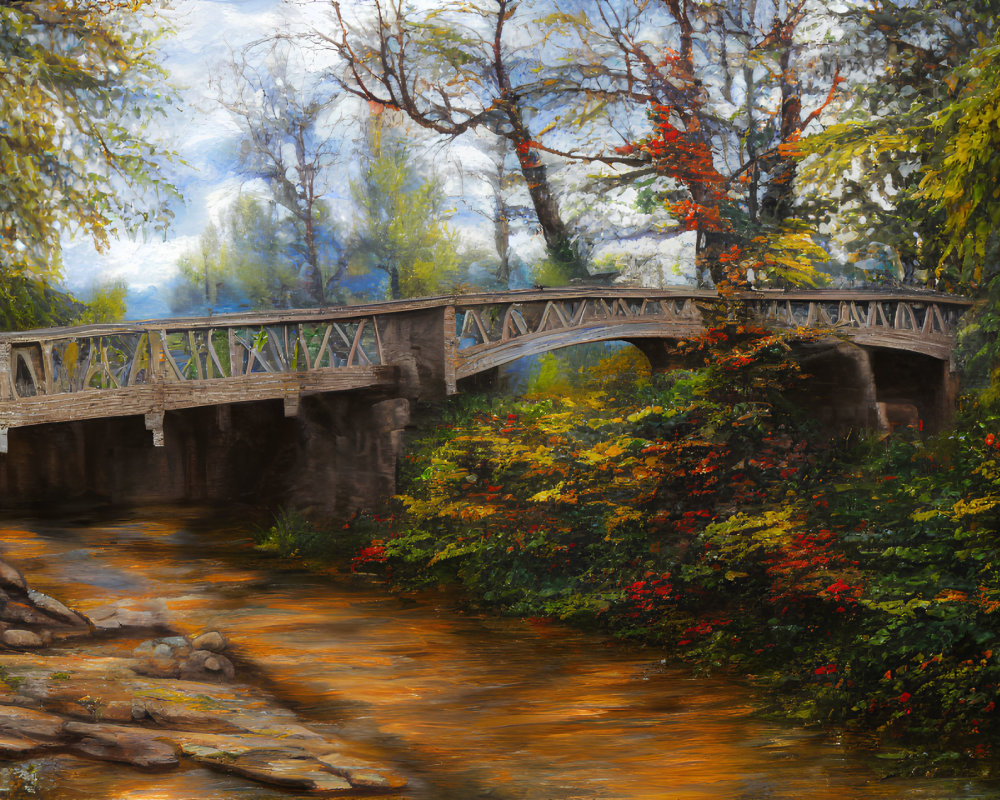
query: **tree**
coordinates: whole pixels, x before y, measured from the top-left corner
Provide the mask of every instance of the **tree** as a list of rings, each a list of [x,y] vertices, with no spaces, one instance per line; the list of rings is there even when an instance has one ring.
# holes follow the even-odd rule
[[[937,157],[923,171],[917,197],[932,204],[934,211],[944,215],[944,251],[941,257],[946,260],[953,256],[956,269],[948,276],[955,285],[975,290],[987,284],[1000,274],[995,266],[1000,244],[1000,202],[996,188],[1000,183],[1000,34],[995,34],[992,42],[976,51],[951,76],[962,87],[953,101],[943,106],[929,123],[931,141],[924,146]]]
[[[78,324],[86,324],[112,322],[120,322],[124,320],[127,308],[127,286],[124,280],[118,279],[108,279],[101,281],[96,281],[89,286],[84,296],[86,305],[74,322]]]
[[[227,64],[227,75],[216,80],[219,102],[230,112],[241,128],[240,159],[245,174],[265,180],[275,202],[290,212],[296,228],[295,247],[299,252],[302,274],[312,304],[323,305],[335,292],[343,270],[335,269],[325,275],[321,265],[320,222],[325,212],[321,199],[329,190],[334,177],[331,170],[340,157],[340,138],[334,123],[337,106],[337,93],[307,72],[303,64],[296,62],[295,52],[287,39],[276,38],[253,44]]]
[[[493,231],[493,242],[497,257],[496,281],[505,289],[509,283],[511,272],[511,224],[517,212],[509,198],[509,185],[511,181],[511,175],[507,165],[508,148],[506,140],[497,137],[491,145],[483,149],[488,163],[485,168],[473,171],[473,175],[485,184],[489,192],[489,196],[487,200],[488,210],[476,208],[475,211],[490,221]]]
[[[375,109],[369,119],[363,149],[360,155],[361,174],[350,186],[356,208],[355,231],[351,248],[353,266],[366,271],[381,269],[388,273],[391,298],[432,294],[458,283],[459,260],[454,233],[448,228],[444,206],[445,196],[439,183],[433,175],[428,175],[405,141],[384,118],[385,110]]]
[[[380,106],[401,111],[412,121],[434,133],[453,138],[472,131],[485,130],[508,141],[515,151],[550,258],[562,267],[568,277],[586,277],[588,271],[576,251],[569,230],[560,213],[538,142],[545,88],[532,72],[532,48],[542,47],[544,39],[518,16],[522,5],[518,0],[480,0],[470,3],[446,3],[425,12],[414,11],[401,0],[374,0],[375,20],[368,26],[350,23],[336,0],[332,0],[336,28],[331,32],[316,32],[315,39],[338,52],[347,67],[339,79],[346,90]]]
[[[905,280],[927,282],[942,288],[969,288],[983,277],[976,272],[988,259],[982,250],[974,261],[965,259],[973,251],[955,245],[955,237],[973,233],[976,221],[952,215],[966,203],[959,186],[988,173],[990,140],[982,140],[984,161],[955,154],[956,145],[974,140],[955,133],[967,109],[977,108],[977,96],[990,98],[988,73],[977,84],[970,69],[960,69],[976,49],[990,43],[1000,7],[994,0],[921,0],[912,3],[885,0],[850,7],[839,23],[848,32],[839,48],[846,73],[853,77],[837,124],[800,142],[800,153],[811,157],[802,165],[804,181],[817,187],[808,199],[817,220],[841,235],[849,251],[877,240],[899,259]],[[952,203],[935,191],[936,176],[951,182]],[[873,62],[885,65],[876,76],[869,67]],[[951,170],[965,159],[969,172]],[[992,196],[983,185],[978,199]],[[989,60],[989,47],[982,54]]]
[[[202,233],[198,246],[182,255],[178,262],[180,276],[173,288],[170,303],[173,311],[228,309],[246,305],[256,309],[283,308],[305,305],[312,300],[311,287],[302,285],[299,272],[300,254],[296,246],[297,232],[294,218],[278,209],[274,203],[248,194],[239,195],[217,224],[210,223]],[[319,204],[315,210],[314,230],[319,269],[329,273],[341,255],[339,248],[323,248],[323,242],[339,242],[340,237],[333,226],[326,204]]]
[[[9,325],[28,326],[54,321],[44,307],[53,297],[46,284],[60,275],[60,238],[73,232],[88,235],[100,251],[115,232],[132,232],[150,226],[161,231],[171,218],[168,203],[177,193],[164,177],[164,166],[170,155],[147,135],[156,116],[162,115],[170,99],[163,86],[154,48],[158,33],[152,28],[149,0],[54,0],[46,3],[11,3],[0,6],[0,51],[4,67],[0,75],[0,278],[5,285],[0,303],[18,305],[3,314]],[[55,320],[63,320],[58,301],[54,303]]]
[[[818,278],[809,260],[822,254],[792,214],[796,164],[788,147],[815,123],[833,98],[840,78],[835,64],[817,71],[804,68],[816,49],[807,36],[810,23],[820,12],[806,1],[733,0],[725,3],[702,3],[695,0],[597,0],[592,8],[552,13],[544,22],[565,35],[567,49],[577,47],[584,60],[567,58],[560,77],[562,95],[575,104],[562,124],[599,119],[600,130],[622,130],[626,142],[599,157],[572,153],[626,170],[611,180],[618,183],[668,176],[676,187],[662,196],[683,229],[698,232],[697,259],[716,284],[741,284],[748,267],[788,282],[812,282]],[[646,134],[636,132],[635,109],[646,108]]]

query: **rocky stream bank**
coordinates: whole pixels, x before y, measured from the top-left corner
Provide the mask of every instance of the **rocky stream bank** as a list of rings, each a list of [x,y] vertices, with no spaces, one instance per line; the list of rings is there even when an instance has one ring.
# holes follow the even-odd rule
[[[118,762],[149,771],[178,769],[186,760],[219,771],[239,775],[261,783],[324,795],[395,792],[407,784],[404,778],[387,767],[345,754],[347,743],[313,731],[259,689],[237,680],[238,669],[224,635],[214,630],[194,636],[177,636],[157,609],[142,609],[123,604],[106,606],[86,616],[29,587],[20,571],[0,560],[0,758],[15,761],[43,754],[66,753],[103,761]]]

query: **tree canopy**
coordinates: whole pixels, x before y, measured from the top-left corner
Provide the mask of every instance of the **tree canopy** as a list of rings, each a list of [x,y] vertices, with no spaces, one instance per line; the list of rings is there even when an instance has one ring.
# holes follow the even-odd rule
[[[325,209],[321,198],[330,190],[341,155],[340,131],[332,124],[339,100],[337,92],[308,73],[287,39],[279,38],[253,44],[233,59],[215,82],[219,101],[241,128],[240,165],[245,175],[262,179],[267,185],[273,200],[289,212],[294,232],[292,244],[310,303],[318,305],[336,297],[336,285],[343,271],[322,266],[320,219]]]
[[[360,154],[360,176],[350,184],[356,210],[355,227],[351,245],[351,260],[355,270],[384,270],[389,280],[389,295],[394,299],[438,293],[455,285],[459,277],[459,260],[456,235],[448,226],[444,192],[437,178],[410,149],[402,134],[383,118],[392,113],[376,108],[367,122],[364,146]]]
[[[113,231],[133,232],[143,228],[162,229],[171,218],[168,202],[177,194],[164,177],[164,166],[170,156],[149,134],[154,121],[170,102],[156,58],[157,29],[151,22],[152,0],[55,0],[43,3],[26,2],[0,5],[0,271],[9,286],[43,285],[60,277],[62,236],[79,232],[89,236],[99,250],[105,248]],[[18,314],[13,324],[21,326],[47,321],[46,312]],[[36,297],[45,295],[44,287],[30,292]]]

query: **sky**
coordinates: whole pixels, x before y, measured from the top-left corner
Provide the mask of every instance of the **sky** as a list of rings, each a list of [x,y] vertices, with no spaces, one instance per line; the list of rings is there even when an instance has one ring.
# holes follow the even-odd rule
[[[207,81],[235,50],[279,30],[329,26],[329,4],[320,0],[173,0],[163,13],[174,32],[162,42],[161,61],[179,94],[178,105],[163,126],[163,138],[179,157],[172,175],[185,200],[174,207],[176,217],[165,236],[113,239],[107,251],[99,254],[88,239],[64,242],[64,285],[83,300],[96,283],[121,279],[129,287],[128,319],[140,319],[170,316],[168,289],[177,272],[176,261],[186,252],[197,249],[200,234],[210,220],[216,220],[241,189],[252,189],[236,171],[239,128],[214,99]],[[651,264],[658,274],[647,276],[652,285],[681,282],[686,263],[693,263],[694,235],[681,237],[671,245],[641,237],[652,219],[636,213],[627,195],[611,207],[604,196],[599,203],[586,191],[572,191],[573,177],[571,169],[565,187],[571,190],[559,203],[581,224],[610,225],[617,235],[592,253],[598,264],[609,248],[631,252],[636,262]],[[429,149],[429,158],[446,179],[445,190],[456,199],[456,214],[452,221],[464,241],[489,246],[492,235],[482,216],[474,212],[477,194],[482,198],[486,189],[474,176],[474,160],[483,156],[474,146],[460,144]],[[545,253],[541,237],[521,233],[512,243],[519,256],[531,262]],[[583,187],[589,168],[580,168],[578,184]],[[346,187],[348,174],[338,184]]]
[[[240,133],[226,112],[212,103],[206,78],[230,52],[293,21],[304,12],[279,0],[175,0],[165,15],[176,32],[162,43],[162,65],[169,71],[171,83],[179,89],[179,104],[165,125],[165,140],[178,153],[180,161],[173,171],[185,201],[175,206],[176,217],[165,240],[160,236],[114,239],[106,252],[98,253],[87,238],[68,242],[64,249],[64,284],[73,292],[83,296],[95,282],[122,279],[129,287],[130,318],[164,316],[170,312],[161,290],[176,273],[175,263],[180,255],[195,245],[208,220],[237,193],[242,183],[235,171],[233,152]]]

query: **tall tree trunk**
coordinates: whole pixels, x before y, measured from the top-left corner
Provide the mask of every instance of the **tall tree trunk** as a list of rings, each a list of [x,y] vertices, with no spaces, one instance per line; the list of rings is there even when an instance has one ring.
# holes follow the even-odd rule
[[[761,219],[772,224],[779,224],[791,215],[794,196],[793,190],[797,167],[795,160],[778,156],[770,160],[766,167],[770,174],[767,188],[761,201]],[[781,72],[781,113],[779,126],[775,138],[778,143],[792,141],[802,124],[802,107],[800,86],[791,66],[792,43],[789,35],[783,30],[778,40],[782,49],[779,61]]]
[[[568,279],[579,279],[589,277],[589,272],[574,247],[567,228],[561,216],[557,201],[551,191],[546,167],[541,160],[520,120],[519,110],[515,108],[508,113],[512,121],[516,120],[515,134],[510,137],[515,147],[521,172],[524,178],[545,242],[549,257],[562,268]]]
[[[493,46],[493,71],[500,94],[500,100],[510,129],[498,133],[508,139],[514,147],[522,174],[525,179],[550,258],[559,265],[567,278],[572,279],[586,278],[589,274],[572,243],[569,233],[560,214],[557,202],[551,191],[546,168],[542,162],[522,115],[519,98],[512,86],[501,44],[504,25],[507,19],[515,13],[518,5],[508,0],[498,0],[498,5]]]
[[[392,300],[398,300],[402,298],[400,282],[400,276],[398,267],[393,265],[388,269],[390,281],[390,296]]]
[[[315,233],[315,221],[313,215],[313,202],[308,202],[304,209],[305,213],[303,216],[307,264],[307,273],[306,278],[309,295],[317,305],[322,306],[325,302],[325,289],[319,264]]]
[[[496,277],[505,287],[508,285],[510,276],[510,213],[504,200],[501,187],[496,187],[494,191],[494,241],[499,261]],[[499,179],[502,183],[502,173]]]

